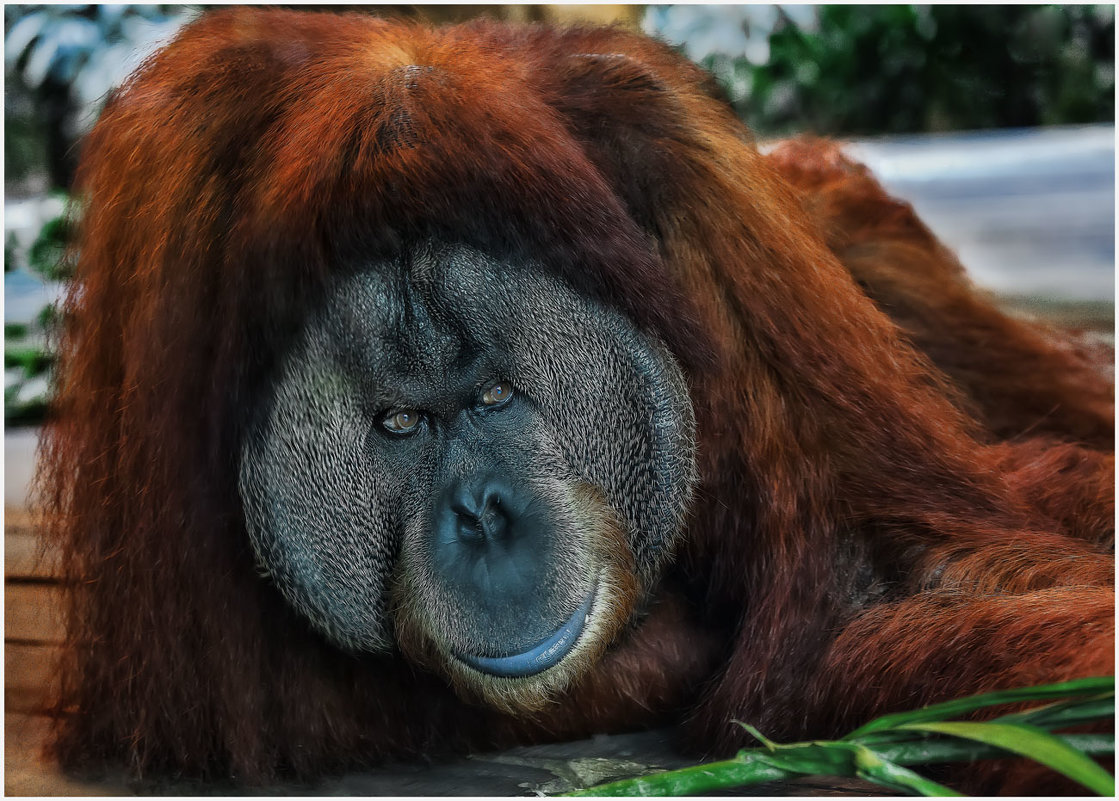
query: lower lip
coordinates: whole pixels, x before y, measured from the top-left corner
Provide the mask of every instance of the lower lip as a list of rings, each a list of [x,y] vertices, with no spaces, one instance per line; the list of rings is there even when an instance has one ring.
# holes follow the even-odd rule
[[[457,653],[458,658],[469,666],[483,673],[504,678],[520,678],[532,676],[556,665],[572,650],[583,630],[597,593],[593,590],[578,609],[555,633],[537,645],[522,653],[505,657],[484,657]]]

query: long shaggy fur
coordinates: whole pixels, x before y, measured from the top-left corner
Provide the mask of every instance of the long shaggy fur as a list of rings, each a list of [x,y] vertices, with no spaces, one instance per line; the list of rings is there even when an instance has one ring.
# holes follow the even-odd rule
[[[619,30],[516,27],[485,22],[437,30],[361,17],[230,8],[208,14],[149,62],[112,100],[87,143],[79,181],[84,210],[57,415],[44,440],[42,488],[50,535],[64,554],[72,604],[55,751],[71,769],[126,763],[134,772],[264,782],[374,764],[388,758],[680,722],[693,749],[725,754],[744,737],[731,719],[747,720],[775,739],[831,736],[874,715],[969,692],[1113,671],[1111,559],[1113,388],[1088,350],[1060,334],[1005,317],[969,286],[958,264],[910,213],[828,145],[800,142],[763,157],[702,72],[659,44]],[[237,496],[236,460],[247,419],[285,346],[319,300],[328,275],[357,256],[387,254],[428,238],[465,243],[498,257],[530,257],[662,336],[687,368],[696,410],[701,478],[685,541],[648,612],[564,700],[529,719],[463,704],[445,683],[394,658],[343,656],[324,643],[256,575]]]

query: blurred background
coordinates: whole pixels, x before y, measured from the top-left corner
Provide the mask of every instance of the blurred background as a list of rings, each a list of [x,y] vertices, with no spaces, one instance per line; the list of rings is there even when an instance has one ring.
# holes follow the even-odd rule
[[[308,14],[347,11],[404,16],[441,24],[482,15],[509,20],[617,23],[664,39],[717,75],[737,113],[764,139],[808,132],[852,140],[854,154],[871,165],[891,190],[912,201],[934,230],[956,249],[977,280],[1017,307],[1110,332],[1114,286],[1114,6],[1104,5],[963,6],[645,5],[301,6]],[[9,427],[39,423],[46,413],[52,357],[47,342],[63,275],[57,260],[68,239],[69,192],[82,136],[91,127],[108,92],[204,7],[165,5],[5,5],[5,420]]]

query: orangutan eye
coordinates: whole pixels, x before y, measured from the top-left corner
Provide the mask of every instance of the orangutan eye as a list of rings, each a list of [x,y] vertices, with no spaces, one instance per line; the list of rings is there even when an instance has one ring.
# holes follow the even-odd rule
[[[489,387],[482,395],[482,401],[484,405],[493,407],[502,405],[508,401],[513,395],[513,388],[511,384],[507,382],[497,382]]]
[[[406,409],[401,409],[389,413],[383,420],[384,427],[389,431],[396,434],[408,434],[415,430],[421,419],[420,413],[414,410]]]

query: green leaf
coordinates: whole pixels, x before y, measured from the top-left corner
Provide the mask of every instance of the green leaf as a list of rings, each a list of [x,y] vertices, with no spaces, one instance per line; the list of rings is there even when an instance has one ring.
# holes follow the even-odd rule
[[[768,750],[773,750],[780,746],[766,737],[757,729],[752,725],[739,721],[733,721],[766,747]]]
[[[856,776],[892,789],[927,796],[961,796],[958,792],[939,784],[884,758],[880,755],[863,746],[855,746]]]
[[[40,374],[49,368],[53,360],[53,355],[44,349],[33,346],[13,346],[5,349],[4,356],[4,368],[22,367],[28,377]]]
[[[852,740],[873,732],[922,721],[941,720],[955,716],[964,715],[984,707],[1001,704],[1098,694],[1109,691],[1114,692],[1115,677],[1093,677],[1029,688],[998,691],[971,696],[925,707],[912,711],[889,714],[873,720],[845,736],[843,740]]]
[[[565,794],[572,796],[676,796],[700,794],[755,784],[786,779],[794,775],[765,763],[758,758],[759,752],[741,752],[732,760],[709,763],[647,776],[613,782]]]
[[[574,793],[578,795],[673,795],[700,794],[805,775],[856,776],[900,792],[955,796],[955,791],[927,779],[903,766],[1001,757],[1009,752],[1033,759],[1104,795],[1114,793],[1114,779],[1088,757],[1114,754],[1114,735],[1097,733],[1051,735],[1042,730],[1114,718],[1114,678],[1106,677],[983,694],[877,719],[839,741],[817,741],[783,745],[772,742],[751,725],[738,723],[766,746],[743,750],[733,759],[613,783]],[[1040,707],[1006,715],[991,723],[947,722],[938,718],[967,713],[990,705],[1060,699]]]
[[[1055,730],[1097,721],[1114,719],[1114,695],[1109,693],[1105,695],[1067,700],[997,717],[989,722],[1013,724],[1023,723],[1050,732]],[[859,736],[856,741],[880,752],[884,749],[902,747],[911,743],[918,745],[930,743],[925,734],[910,732],[908,738],[904,731],[894,728],[867,733]],[[1093,753],[1099,753],[1100,741],[1093,739]],[[1112,738],[1112,734],[1090,736]],[[1075,735],[1061,735],[1065,740]]]
[[[932,736],[926,733],[911,732],[915,737],[911,739],[903,739],[907,732],[897,731],[892,738],[875,743],[865,744],[884,759],[903,765],[919,765],[963,761],[973,761],[977,759],[1006,757],[1005,751],[998,747],[973,742]],[[1109,734],[1068,734],[1056,735],[1069,746],[1089,756],[1105,756],[1114,754],[1114,735]]]
[[[70,222],[64,214],[48,221],[43,225],[28,251],[28,260],[32,269],[51,280],[60,280],[70,277],[70,270],[64,259],[68,241],[72,235]]]
[[[1066,727],[1101,719],[1113,718],[1115,713],[1114,693],[1109,693],[1097,696],[1057,702],[1040,707],[1001,716],[991,722],[1008,723],[1024,723],[1050,731],[1055,728]]]
[[[962,722],[927,722],[902,725],[900,729],[944,734],[996,746],[1036,761],[1045,765],[1101,795],[1113,796],[1115,792],[1115,780],[1106,770],[1056,737],[1031,726],[996,723]]]
[[[827,742],[801,744],[780,746],[772,751],[753,753],[758,761],[788,772],[807,775],[829,775],[850,776],[854,774],[855,749],[859,747],[845,743]]]

